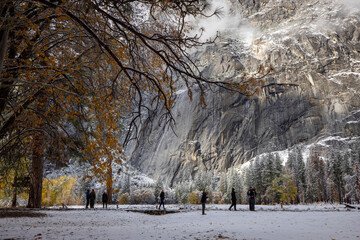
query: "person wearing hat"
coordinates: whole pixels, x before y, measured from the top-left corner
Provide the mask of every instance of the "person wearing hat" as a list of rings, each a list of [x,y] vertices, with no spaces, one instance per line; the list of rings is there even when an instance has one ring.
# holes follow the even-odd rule
[[[93,188],[90,194],[90,208],[94,208],[94,207],[96,196],[94,189]]]

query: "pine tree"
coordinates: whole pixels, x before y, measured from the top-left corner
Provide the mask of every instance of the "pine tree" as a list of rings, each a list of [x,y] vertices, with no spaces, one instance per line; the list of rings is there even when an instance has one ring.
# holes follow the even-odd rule
[[[304,202],[305,200],[305,188],[306,190],[305,181],[306,181],[305,164],[302,157],[301,150],[300,148],[296,148],[295,151],[293,151],[289,152],[288,159],[286,166],[289,172],[295,176],[296,185],[298,194],[296,197],[296,201],[299,202]]]
[[[274,160],[274,175],[275,175],[274,177],[276,178],[280,176],[283,170],[283,166],[282,161],[278,153],[275,153]]]
[[[344,199],[345,197],[346,202],[355,203],[360,203],[360,183],[359,179],[360,175],[359,153],[356,148],[351,149],[351,150],[348,169],[347,167],[346,169],[346,173],[344,177],[345,185],[345,194]]]
[[[200,191],[204,191],[205,187],[204,180],[206,179],[204,179],[206,176],[207,175],[203,172],[198,172],[198,173],[195,178],[195,185],[197,190]]]
[[[264,202],[269,204],[269,200],[267,194],[270,191],[267,189],[272,189],[272,182],[275,178],[275,171],[274,164],[275,160],[274,159],[274,155],[270,153],[267,156],[264,160],[263,158],[263,165],[264,167],[262,169],[262,179],[261,183],[262,183],[261,189],[263,189]],[[259,186],[256,186],[256,189],[259,189]]]
[[[337,191],[338,196],[337,197],[338,201],[341,203],[343,200],[343,194],[342,194],[344,183],[343,176],[342,165],[341,167],[343,161],[341,155],[337,153],[333,152],[332,152],[330,157],[328,166],[329,170],[329,176],[330,178],[333,182]]]
[[[219,186],[219,191],[223,194],[221,195],[225,195],[227,191],[227,179],[226,174],[224,171],[222,174],[221,172]]]
[[[227,179],[226,177],[227,183],[227,185],[226,196],[229,201],[231,198],[232,187],[233,188],[234,188],[235,172],[233,168],[230,168],[227,173]]]
[[[159,198],[161,190],[163,189],[162,181],[161,180],[159,176],[155,184],[154,189],[154,193],[155,201]]]
[[[131,181],[129,173],[128,175],[127,173],[123,180],[121,192],[122,194],[126,193],[130,194],[131,192]]]
[[[308,201],[313,202],[324,201],[327,199],[326,194],[326,188],[327,190],[326,181],[326,170],[324,162],[320,157],[317,151],[317,149],[314,149],[310,156],[309,160],[307,162],[307,167],[306,165],[307,173],[307,184],[306,182],[307,188],[306,193]]]
[[[263,176],[264,162],[262,161],[263,160],[259,158],[254,162],[253,169],[253,173],[252,173],[254,177],[254,186],[252,186],[256,189],[257,195],[258,196],[256,200],[256,201],[261,204],[266,190],[264,188],[263,180]]]
[[[236,198],[238,203],[241,204],[242,194],[241,194],[243,187],[242,185],[240,173],[239,174],[236,170],[234,176],[234,180],[233,182],[236,193]]]

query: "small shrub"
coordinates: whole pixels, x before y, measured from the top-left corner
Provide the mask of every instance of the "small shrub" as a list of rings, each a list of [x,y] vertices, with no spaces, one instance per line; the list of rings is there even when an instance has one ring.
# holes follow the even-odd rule
[[[119,202],[120,206],[121,205],[129,204],[130,202],[130,195],[127,193],[123,193],[125,194],[120,195]]]

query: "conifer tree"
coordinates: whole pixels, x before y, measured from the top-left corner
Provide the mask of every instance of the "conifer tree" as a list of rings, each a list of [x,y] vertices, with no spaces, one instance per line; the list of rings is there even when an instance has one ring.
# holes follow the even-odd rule
[[[297,190],[298,195],[296,197],[296,201],[299,202],[304,202],[305,200],[305,188],[306,190],[305,181],[306,181],[305,174],[305,164],[302,157],[301,150],[300,148],[296,148],[294,151],[290,151],[288,156],[288,160],[286,164],[286,167],[290,173],[294,175],[295,177],[296,184]]]
[[[342,167],[344,161],[339,153],[332,152],[330,157],[328,166],[329,170],[329,176],[330,178],[333,182],[338,194],[337,198],[341,204],[342,200],[343,196],[342,191],[343,191],[344,183]]]
[[[156,201],[159,197],[160,193],[163,188],[163,185],[160,178],[159,176],[155,184],[154,189],[154,193],[155,199]]]

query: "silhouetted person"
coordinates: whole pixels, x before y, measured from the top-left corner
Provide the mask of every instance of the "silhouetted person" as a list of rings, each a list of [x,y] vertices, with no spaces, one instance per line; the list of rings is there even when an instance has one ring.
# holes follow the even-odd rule
[[[254,211],[255,209],[255,200],[256,192],[254,188],[252,187],[250,187],[250,188],[247,193],[247,194],[249,198],[249,203],[250,211]]]
[[[230,207],[229,208],[230,211],[233,206],[235,211],[236,211],[236,195],[235,190],[236,189],[232,188],[231,197],[231,201],[232,203]]]
[[[201,200],[202,206],[202,215],[206,215],[205,212],[205,208],[206,200],[208,197],[207,196],[207,192],[203,191]]]
[[[107,208],[108,196],[106,192],[104,192],[102,196],[103,209],[106,205],[106,209]]]
[[[90,195],[90,191],[91,190],[87,189],[86,194],[86,209],[87,209],[89,205]]]
[[[94,207],[96,196],[94,189],[93,188],[90,194],[90,208],[94,208]]]
[[[165,194],[163,189],[160,194],[160,204],[158,208],[160,210],[161,205],[163,205],[164,211],[165,209],[164,202],[165,198]]]

